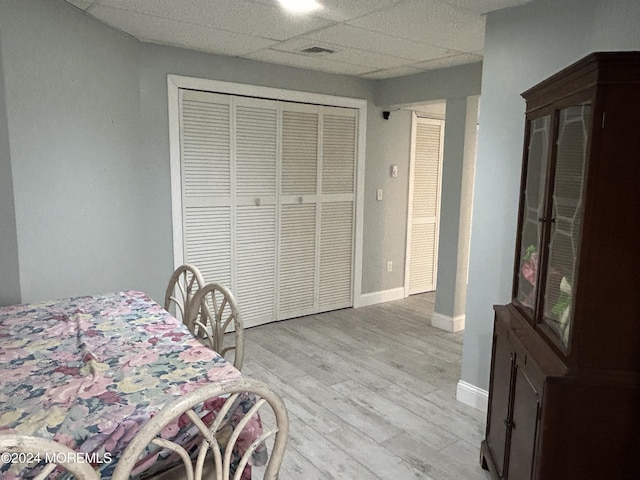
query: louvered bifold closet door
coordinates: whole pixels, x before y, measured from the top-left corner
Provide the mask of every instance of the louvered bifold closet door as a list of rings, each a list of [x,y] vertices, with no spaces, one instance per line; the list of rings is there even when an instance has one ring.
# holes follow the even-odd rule
[[[216,281],[230,285],[231,277],[231,229],[232,213],[231,190],[231,123],[230,100],[228,96],[180,89],[181,101],[180,127],[181,143],[182,221],[184,245],[184,261],[197,266],[201,271],[206,281]]]
[[[355,109],[328,107],[322,107],[321,201],[320,214],[321,219],[319,261],[319,300],[318,310],[322,311],[352,306],[353,259],[354,239],[354,224],[357,122],[357,113]]]
[[[409,276],[409,294],[421,293],[434,290],[436,285],[439,205],[440,198],[441,168],[444,127],[444,121],[418,118],[416,127],[415,148],[415,155],[413,167],[413,186],[411,224],[411,238]]]
[[[280,208],[278,319],[314,313],[316,289],[316,242],[319,132],[319,110],[317,106],[288,103],[282,102],[282,154]]]
[[[353,283],[357,125],[358,110],[185,90],[180,90],[180,118],[183,246],[184,261],[196,265],[202,272],[206,282],[217,282],[228,286],[236,298],[246,326],[351,306]]]
[[[278,142],[278,105],[276,101],[234,97],[233,102],[235,114],[234,128],[235,138],[234,186],[236,203],[234,254],[235,273],[232,288],[242,313],[245,327],[261,324],[275,319],[277,230],[276,223],[276,201]]]

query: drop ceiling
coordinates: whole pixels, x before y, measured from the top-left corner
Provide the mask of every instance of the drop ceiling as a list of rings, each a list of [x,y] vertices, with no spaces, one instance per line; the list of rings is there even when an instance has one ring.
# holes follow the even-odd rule
[[[388,78],[481,61],[483,52],[485,13],[522,4],[530,0],[319,0],[324,8],[308,15],[291,15],[282,10],[276,0],[66,0],[95,18],[142,41],[187,48],[222,55],[232,56],[332,73],[375,79]]]

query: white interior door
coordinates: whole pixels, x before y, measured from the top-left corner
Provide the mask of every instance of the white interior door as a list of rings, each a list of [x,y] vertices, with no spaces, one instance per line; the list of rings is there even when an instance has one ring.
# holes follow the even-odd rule
[[[272,321],[275,316],[276,294],[277,210],[276,204],[279,139],[279,110],[277,101],[239,97],[232,97],[233,116],[232,188],[235,201],[233,235],[231,247],[233,253],[231,289],[241,309],[244,325],[253,325]]]
[[[319,132],[320,115],[317,106],[291,103],[285,103],[282,109],[282,155],[280,211],[279,287],[278,292],[278,319],[287,318],[313,313],[315,309],[317,231],[317,203]]]
[[[408,295],[436,290],[438,237],[441,180],[444,134],[444,121],[424,118],[414,116],[414,123],[412,131],[412,151],[410,170],[410,193],[407,272]]]
[[[347,307],[353,305],[352,293],[354,257],[354,238],[356,163],[357,111],[353,109],[332,107],[322,107],[322,128],[321,183],[319,190],[321,197],[320,207],[319,264],[318,310],[321,311]]]
[[[232,243],[232,216],[231,131],[232,117],[230,96],[187,90],[180,90],[180,127],[182,224],[173,227],[183,229],[184,262],[198,266],[205,279],[209,279],[231,286],[232,251],[229,247]]]
[[[358,109],[313,105],[180,89],[181,223],[185,262],[197,265],[207,282],[217,282],[229,286],[236,297],[246,326],[353,305],[356,173],[358,118]]]

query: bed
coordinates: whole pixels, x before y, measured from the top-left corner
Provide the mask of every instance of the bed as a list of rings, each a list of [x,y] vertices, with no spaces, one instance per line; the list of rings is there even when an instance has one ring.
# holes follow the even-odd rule
[[[247,378],[219,355],[196,340],[185,326],[142,292],[126,291],[115,293],[0,308],[0,435],[29,436],[51,440],[71,449],[92,465],[101,478],[128,478],[129,474],[144,478],[158,474],[203,449],[212,453],[218,469],[224,469],[244,480],[251,478],[251,467],[271,463],[266,471],[275,479],[284,449],[288,425],[284,405],[265,385]],[[32,478],[44,465],[35,463],[26,467],[9,462],[0,467],[1,478]],[[253,411],[266,402],[275,412],[276,426],[265,434],[275,438],[272,452],[267,451],[261,416]],[[223,442],[218,435],[223,430],[227,432]],[[50,478],[63,475],[55,471]]]

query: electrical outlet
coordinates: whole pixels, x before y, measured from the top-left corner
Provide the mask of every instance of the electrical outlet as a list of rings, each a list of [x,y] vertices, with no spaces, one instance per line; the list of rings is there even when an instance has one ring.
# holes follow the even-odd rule
[[[391,177],[393,178],[397,178],[398,176],[398,166],[396,165],[392,165],[391,170]]]
[[[392,261],[388,261],[387,264],[387,270],[388,272],[392,272],[393,267],[393,263]]]

